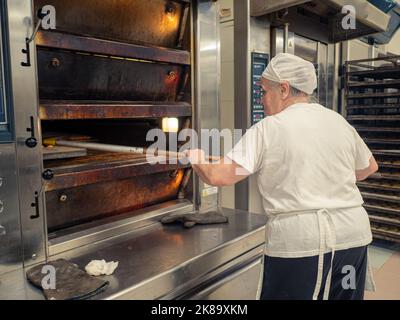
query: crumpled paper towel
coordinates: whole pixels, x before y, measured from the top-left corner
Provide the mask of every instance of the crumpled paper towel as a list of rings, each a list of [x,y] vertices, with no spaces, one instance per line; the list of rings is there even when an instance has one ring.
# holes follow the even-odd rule
[[[94,276],[109,275],[107,276],[112,275],[118,266],[119,262],[115,262],[113,261],[108,263],[104,260],[92,260],[85,268],[86,272],[90,275]]]

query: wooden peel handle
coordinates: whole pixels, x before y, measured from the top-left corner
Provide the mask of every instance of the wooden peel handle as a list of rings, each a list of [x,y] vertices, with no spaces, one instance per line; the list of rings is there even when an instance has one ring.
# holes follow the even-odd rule
[[[177,152],[161,150],[133,147],[105,144],[86,142],[81,142],[64,140],[60,140],[53,138],[48,139],[44,139],[43,144],[47,146],[57,146],[55,145],[62,146],[75,147],[108,152],[125,153],[146,154],[150,151],[159,156],[165,156],[168,158],[174,157],[175,158],[186,158],[186,155],[182,152]],[[206,156],[206,160],[213,162],[217,162],[221,160],[221,158],[212,156]]]

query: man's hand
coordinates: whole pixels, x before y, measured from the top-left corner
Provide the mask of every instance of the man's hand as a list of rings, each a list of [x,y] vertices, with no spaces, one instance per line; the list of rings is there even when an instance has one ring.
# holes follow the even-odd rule
[[[356,177],[357,181],[363,181],[367,179],[370,176],[375,173],[379,170],[379,167],[374,157],[372,156],[370,160],[370,166],[362,170],[357,170],[356,173]]]

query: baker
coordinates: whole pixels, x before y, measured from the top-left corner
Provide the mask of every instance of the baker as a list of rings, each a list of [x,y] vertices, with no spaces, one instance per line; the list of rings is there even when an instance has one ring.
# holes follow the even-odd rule
[[[362,206],[364,202],[355,182],[363,180],[378,170],[378,166],[371,152],[354,128],[339,114],[317,103],[312,103],[311,97],[317,86],[316,70],[313,64],[294,55],[283,53],[273,58],[262,76],[263,104],[267,117],[248,130],[236,146],[218,163],[206,163],[204,150],[191,150],[186,152],[197,174],[208,184],[215,186],[227,186],[235,184],[253,174],[258,176],[258,187],[262,197],[264,211],[268,217],[266,229],[266,244],[261,299],[363,299],[366,282],[373,285],[369,267],[367,249],[372,240],[372,236],[368,214]]]

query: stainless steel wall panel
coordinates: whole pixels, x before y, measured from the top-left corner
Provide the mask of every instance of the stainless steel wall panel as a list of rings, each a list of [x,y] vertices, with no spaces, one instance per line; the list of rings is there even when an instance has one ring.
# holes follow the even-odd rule
[[[16,171],[15,144],[7,144],[5,145],[0,145],[0,274],[2,274],[22,267],[22,246],[20,226],[20,218],[18,200],[17,175]]]
[[[271,28],[269,20],[265,17],[250,17],[250,1],[235,1],[235,33],[234,37],[235,73],[235,128],[243,130],[243,134],[251,126],[252,122],[251,115],[252,89],[252,75],[251,56],[252,52],[271,54],[270,42],[271,44],[270,28]],[[257,186],[256,177],[251,177],[236,185],[235,190],[235,208],[252,212],[260,213],[263,212],[261,198]]]
[[[257,260],[219,281],[213,284],[190,297],[190,300],[253,300],[257,298],[257,290],[260,279],[260,275],[263,271],[263,264],[264,258],[258,258]]]
[[[19,202],[20,206],[23,243],[24,261],[26,266],[45,260],[45,238],[43,204],[41,173],[41,153],[39,148],[41,139],[38,121],[38,108],[36,62],[34,43],[30,43],[30,52],[31,66],[24,66],[20,63],[27,61],[27,55],[21,51],[27,47],[25,39],[31,35],[32,31],[33,10],[31,0],[8,0],[9,41],[11,62],[13,97],[17,158],[17,165],[19,188]],[[39,144],[33,148],[27,147],[26,140],[33,135]],[[34,133],[27,131],[33,129]]]
[[[327,99],[327,107],[337,112],[340,110],[339,104],[340,88],[339,89],[340,82],[339,78],[340,60],[340,44],[328,44],[328,56],[327,67],[328,77],[327,84],[328,82]]]
[[[327,100],[328,92],[328,55],[328,45],[320,42],[318,42],[317,49],[317,55],[318,63],[317,61],[318,69],[318,97],[319,101],[323,106],[327,106],[328,102]]]
[[[195,23],[194,27],[195,45],[195,71],[196,77],[195,82],[197,114],[197,121],[196,128],[199,133],[201,129],[219,129],[219,106],[220,66],[219,15],[219,3],[214,1],[206,0],[198,0],[194,10],[194,19]],[[201,202],[201,209],[205,210],[209,208],[217,207],[218,203],[218,193],[200,181],[199,184],[198,196]],[[220,154],[212,154],[215,156],[220,156]]]

